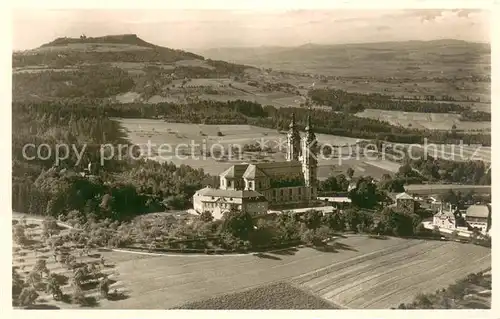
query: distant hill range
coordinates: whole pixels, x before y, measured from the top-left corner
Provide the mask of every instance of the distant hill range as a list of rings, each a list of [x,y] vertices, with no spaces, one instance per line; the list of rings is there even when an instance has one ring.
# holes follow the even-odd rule
[[[352,76],[366,76],[373,74],[374,64],[381,63],[386,63],[389,68],[394,64],[403,65],[411,69],[419,69],[426,65],[431,65],[439,69],[446,65],[451,66],[462,65],[465,69],[469,65],[473,65],[489,73],[491,52],[489,44],[468,42],[459,40],[445,39],[444,40],[422,41],[387,42],[372,43],[323,45],[319,44],[307,44],[295,47],[238,47],[216,48],[204,50],[198,50],[199,54],[212,58],[259,67],[302,72],[306,72],[329,75],[344,75],[346,70]]]
[[[311,85],[315,83],[315,88],[328,87],[363,93],[392,93],[400,96],[453,95],[458,100],[467,99],[489,101],[490,49],[489,45],[454,40],[393,42],[357,44],[325,45],[308,44],[297,47],[229,48],[213,49],[195,53],[159,46],[145,41],[135,34],[123,34],[98,37],[58,38],[35,49],[13,53],[13,100],[21,101],[83,98],[96,99],[108,99],[125,103],[138,101],[152,103],[166,102],[185,103],[199,99],[222,101],[239,99],[277,107],[300,106]],[[285,72],[270,72],[270,68],[280,71],[291,71],[301,74],[289,74]]]

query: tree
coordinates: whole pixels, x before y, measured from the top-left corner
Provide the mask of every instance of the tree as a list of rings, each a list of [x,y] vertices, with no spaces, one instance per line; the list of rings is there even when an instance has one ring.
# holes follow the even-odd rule
[[[421,309],[432,309],[432,303],[428,296],[424,294],[418,294],[415,299],[416,306]]]
[[[54,235],[58,234],[60,231],[58,224],[57,226],[57,222],[53,217],[49,217],[43,221],[42,226],[42,233],[45,238],[49,238]]]
[[[321,191],[325,192],[338,191],[340,190],[338,182],[336,177],[334,176],[330,176],[325,180],[321,182],[320,181],[320,185]]]
[[[73,303],[76,304],[83,305],[86,303],[86,299],[82,289],[79,285],[73,285],[73,292],[71,298]]]
[[[46,292],[52,295],[55,300],[61,300],[63,296],[57,277],[55,274],[50,274],[47,280],[46,288]]]
[[[32,271],[40,274],[40,277],[43,277],[43,273],[49,274],[49,271],[46,265],[46,260],[41,258],[36,260],[34,267]]]
[[[308,229],[317,229],[321,224],[323,215],[321,211],[315,210],[309,210],[303,215],[303,219],[305,224]]]
[[[476,242],[481,236],[482,235],[479,229],[477,228],[473,228],[470,237],[473,242]]]
[[[390,208],[386,208],[381,212],[380,227],[382,228],[377,227],[378,229],[384,229],[386,234],[398,236],[410,236],[414,234],[414,221],[413,216],[404,213],[399,211],[394,210]]]
[[[41,281],[41,277],[39,272],[35,271],[31,271],[28,275],[27,282],[32,288],[36,290],[38,286]]]
[[[108,296],[110,283],[108,278],[106,277],[104,277],[100,280],[99,285],[99,289],[100,293],[103,298],[107,298]]]
[[[458,205],[459,199],[459,198],[456,193],[452,190],[450,189],[445,193],[440,196],[441,200],[446,203],[449,203],[455,206]]]
[[[18,272],[17,272],[15,267],[12,267],[12,295],[13,303],[16,304],[19,295],[22,291],[25,285],[21,277]]]
[[[349,226],[349,228],[351,231],[358,232],[358,226],[361,222],[360,214],[359,214],[357,210],[353,209],[349,209],[344,212],[345,218],[346,221]]]
[[[72,280],[74,285],[81,286],[84,281],[88,275],[89,274],[88,270],[86,266],[82,266],[74,269],[73,273],[73,277]]]
[[[32,305],[36,300],[39,296],[35,289],[31,287],[25,287],[21,292],[18,298],[18,302],[16,303],[20,306],[24,306],[23,307]]]
[[[211,212],[207,211],[205,211],[200,214],[200,220],[202,220],[204,222],[209,222],[213,221],[214,218]]]
[[[348,196],[351,200],[353,204],[359,207],[368,208],[373,208],[378,202],[381,198],[381,194],[378,191],[375,185],[370,178],[361,178],[357,183],[355,188],[348,192]]]
[[[306,228],[301,234],[301,241],[307,244],[313,245],[314,246],[318,246],[323,245],[325,240],[331,236],[331,231],[328,227],[324,226],[322,226],[316,229],[308,229]]]
[[[359,232],[370,232],[371,229],[373,225],[373,217],[370,213],[362,211],[360,212],[359,213],[359,220],[360,222],[357,227]]]
[[[334,211],[334,212],[327,214],[326,213],[323,217],[323,223],[327,225],[331,230],[338,231],[344,231],[345,227],[345,222],[344,218],[340,212],[338,211]]]
[[[222,230],[231,234],[237,238],[247,240],[249,235],[254,229],[254,221],[252,217],[249,213],[233,209],[230,211],[224,213],[223,219]]]
[[[400,167],[398,170],[398,174],[404,177],[410,177],[412,175],[413,171],[413,170],[410,164],[406,164],[401,166]]]
[[[347,175],[349,179],[353,179],[352,178],[355,172],[353,168],[351,167],[349,167],[346,172],[346,176]]]
[[[19,245],[23,246],[26,244],[27,240],[27,238],[25,232],[25,227],[23,223],[18,223],[20,224],[15,225],[13,229],[14,235],[13,233],[14,239],[14,241]]]
[[[338,188],[342,191],[347,191],[349,185],[349,181],[346,179],[345,175],[341,174],[340,174],[336,177]]]
[[[307,229],[301,233],[301,241],[306,244],[313,245],[317,245],[318,243],[317,237],[315,231],[312,229]]]
[[[434,237],[439,238],[441,235],[440,230],[438,226],[434,226],[432,232]]]

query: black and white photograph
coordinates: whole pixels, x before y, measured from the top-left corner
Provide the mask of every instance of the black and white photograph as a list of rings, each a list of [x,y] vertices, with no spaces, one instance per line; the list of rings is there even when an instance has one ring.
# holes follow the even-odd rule
[[[491,8],[296,8],[284,5],[274,9],[118,8],[17,8],[12,11],[12,45],[11,156],[4,168],[12,192],[3,196],[11,205],[12,253],[12,309],[85,310],[337,310],[492,309],[492,22]]]

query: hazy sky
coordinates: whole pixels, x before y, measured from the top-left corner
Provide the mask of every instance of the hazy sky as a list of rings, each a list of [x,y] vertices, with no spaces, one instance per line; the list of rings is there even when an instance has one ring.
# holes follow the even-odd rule
[[[83,33],[89,36],[97,36],[113,34],[134,33],[148,42],[174,48],[191,48],[196,49],[231,46],[257,46],[266,45],[293,46],[308,43],[330,44],[335,43],[370,42],[412,40],[427,40],[449,38],[478,42],[490,42],[490,12],[474,10],[369,10],[337,9],[335,10],[256,11],[160,10],[61,10],[57,11],[37,10],[29,10],[15,11],[13,17],[13,49],[18,50],[31,49],[61,36],[78,37]]]

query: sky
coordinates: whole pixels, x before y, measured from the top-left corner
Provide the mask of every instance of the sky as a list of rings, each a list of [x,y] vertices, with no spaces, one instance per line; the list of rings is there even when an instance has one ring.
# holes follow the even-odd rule
[[[13,50],[33,49],[58,37],[78,37],[82,34],[89,36],[132,33],[147,41],[158,45],[181,49],[203,49],[221,47],[274,46],[295,46],[308,43],[325,44],[445,39],[457,39],[475,42],[490,42],[490,16],[488,11],[464,9],[362,10],[346,9],[324,10],[256,11],[204,10],[35,10],[17,9],[13,14]]]

